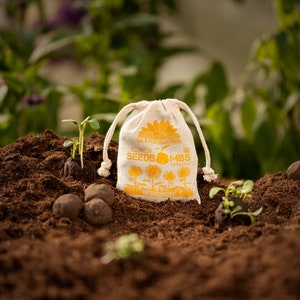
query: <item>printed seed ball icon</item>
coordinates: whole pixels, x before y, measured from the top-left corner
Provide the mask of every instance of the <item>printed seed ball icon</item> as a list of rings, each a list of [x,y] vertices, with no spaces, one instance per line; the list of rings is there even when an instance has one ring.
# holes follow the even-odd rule
[[[169,162],[169,158],[168,154],[167,154],[164,152],[163,152],[169,145],[162,147],[161,151],[157,154],[156,161],[158,163],[163,165],[168,163]]]

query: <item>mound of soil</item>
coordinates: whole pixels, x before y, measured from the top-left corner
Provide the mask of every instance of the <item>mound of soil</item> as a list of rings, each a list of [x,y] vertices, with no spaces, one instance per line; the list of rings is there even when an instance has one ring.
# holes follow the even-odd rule
[[[220,229],[214,224],[214,212],[220,203],[220,199],[209,200],[208,195],[211,186],[226,184],[226,180],[221,178],[213,183],[204,182],[200,173],[197,181],[202,202],[200,206],[196,201],[155,203],[133,199],[115,188],[116,200],[112,206],[113,221],[103,226],[95,226],[85,221],[82,215],[74,220],[55,217],[51,209],[55,199],[66,193],[76,194],[84,200],[84,190],[91,182],[63,176],[64,163],[69,156],[69,150],[63,147],[64,138],[46,130],[43,134],[25,136],[0,149],[0,299],[7,299],[98,299],[192,299],[300,299],[300,238],[300,181],[288,179],[285,171],[266,175],[256,181],[250,205],[252,212],[263,205],[263,212],[251,226],[239,222],[231,223]],[[100,259],[104,254],[104,244],[124,234],[137,233],[144,243],[145,249],[136,259],[128,261],[115,261],[104,265]],[[87,148],[86,155],[98,168],[102,159],[103,136],[94,133],[86,141]],[[116,164],[118,145],[113,141],[108,150],[113,162],[111,175],[107,178],[96,177],[95,183],[105,183],[116,187]]]

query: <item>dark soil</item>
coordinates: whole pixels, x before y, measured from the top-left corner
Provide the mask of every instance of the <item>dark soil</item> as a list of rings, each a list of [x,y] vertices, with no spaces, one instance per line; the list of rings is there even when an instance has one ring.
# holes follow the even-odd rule
[[[85,158],[83,158],[83,169],[81,166],[80,156],[79,155],[75,158],[69,157],[66,161],[64,165],[64,176],[70,176],[77,180],[79,180],[87,182],[92,182],[95,180],[96,176],[96,167],[94,163],[89,160]]]
[[[52,206],[56,198],[67,193],[75,194],[84,200],[84,189],[91,183],[63,176],[64,164],[69,155],[69,150],[63,147],[64,138],[56,135],[49,130],[42,134],[25,136],[0,150],[0,299],[73,299],[160,299],[191,299],[300,299],[300,181],[288,179],[285,171],[266,175],[256,181],[250,206],[252,212],[263,205],[263,212],[253,225],[248,226],[240,222],[230,223],[220,228],[215,225],[214,213],[220,202],[218,198],[212,200],[208,198],[209,189],[215,185],[224,185],[227,181],[222,178],[213,183],[205,183],[199,173],[198,183],[202,204],[192,201],[184,203],[180,201],[157,203],[136,200],[115,189],[116,200],[112,207],[114,220],[105,226],[95,226],[83,220],[82,215],[76,219],[58,218],[53,215]],[[134,261],[115,261],[104,265],[101,261],[104,243],[128,233],[137,233],[144,243],[145,249]],[[102,158],[103,136],[95,134],[86,139],[87,148],[86,155],[98,168]],[[108,155],[114,159],[111,176],[106,179],[98,177],[92,182],[116,185],[116,173],[117,143],[112,141]]]

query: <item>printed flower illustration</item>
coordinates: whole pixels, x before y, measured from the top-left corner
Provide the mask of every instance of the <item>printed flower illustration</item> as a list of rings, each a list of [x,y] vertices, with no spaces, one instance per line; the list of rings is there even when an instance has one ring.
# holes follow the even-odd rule
[[[170,187],[173,183],[176,177],[174,173],[172,171],[169,171],[165,172],[163,176],[165,180],[169,181],[168,182],[168,187]]]
[[[180,181],[182,181],[186,189],[187,181],[186,183],[186,179],[190,174],[190,169],[187,167],[183,167],[179,169],[178,174]]]
[[[171,124],[169,120],[156,120],[152,123],[147,123],[147,127],[142,127],[141,130],[138,135],[140,139],[141,138],[162,139],[180,139],[180,135],[177,133],[177,129]]]
[[[130,176],[131,177],[130,180],[135,182],[135,186],[136,184],[137,177],[139,177],[142,173],[142,169],[140,167],[133,165],[133,167],[132,165],[128,171],[128,173]]]
[[[151,178],[151,187],[153,191],[154,189],[154,185],[155,187],[154,180],[155,179],[156,179],[160,177],[162,172],[160,168],[156,165],[148,165],[145,170],[146,170],[146,172],[149,178]]]

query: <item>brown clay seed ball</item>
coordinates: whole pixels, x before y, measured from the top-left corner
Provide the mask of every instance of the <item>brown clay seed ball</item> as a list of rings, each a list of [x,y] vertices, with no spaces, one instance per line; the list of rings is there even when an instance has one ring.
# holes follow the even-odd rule
[[[287,174],[288,178],[296,180],[300,180],[300,160],[298,161],[297,161],[293,163],[289,166],[287,170]]]
[[[112,211],[110,207],[108,206],[106,202],[101,199],[97,198],[95,198],[84,204],[84,211],[83,209],[84,215],[84,219],[88,222],[94,225],[101,225],[109,223],[112,219]]]
[[[72,194],[64,194],[56,199],[53,205],[53,211],[54,215],[61,218],[64,217],[71,219],[78,217],[83,207],[83,203],[81,199],[76,195]]]
[[[115,199],[115,194],[113,189],[110,185],[104,184],[97,184],[96,183],[89,185],[85,190],[85,202],[87,202],[95,198],[99,198],[103,200],[109,205],[111,206],[114,203]]]

